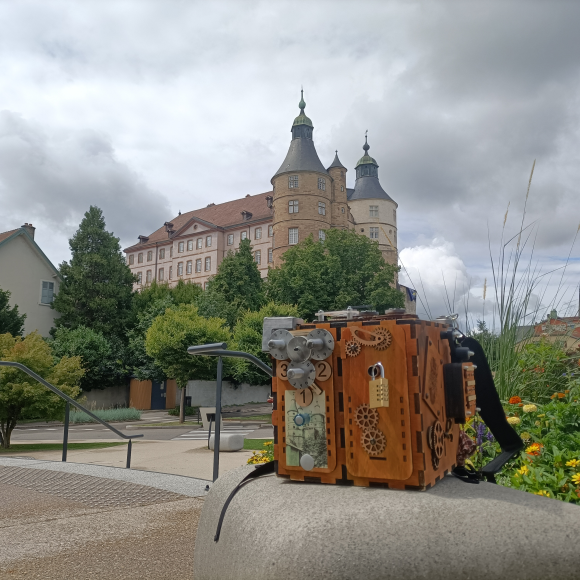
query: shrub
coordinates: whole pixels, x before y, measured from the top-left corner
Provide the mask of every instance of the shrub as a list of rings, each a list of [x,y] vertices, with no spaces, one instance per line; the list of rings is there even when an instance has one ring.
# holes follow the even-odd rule
[[[185,408],[185,415],[188,416],[193,416],[197,415],[199,411],[199,407],[195,407],[187,406]],[[173,409],[168,410],[168,414],[172,416],[179,416],[180,414],[180,408],[181,407],[177,406]]]
[[[96,410],[92,410],[90,411],[105,422],[113,422],[136,421],[141,418],[141,411],[138,410],[131,407],[131,408],[106,409]],[[71,410],[70,415],[70,423],[98,423],[94,419],[85,413],[77,410]]]

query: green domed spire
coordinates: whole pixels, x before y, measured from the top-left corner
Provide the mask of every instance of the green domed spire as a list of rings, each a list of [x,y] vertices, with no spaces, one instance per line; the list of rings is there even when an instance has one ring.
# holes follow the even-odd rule
[[[301,89],[301,99],[299,103],[300,113],[298,117],[296,117],[293,123],[293,126],[301,125],[305,125],[313,127],[312,121],[305,115],[304,111],[306,104],[303,98],[303,89]]]
[[[372,164],[378,167],[378,165],[376,161],[367,153],[370,148],[367,141],[367,135],[365,132],[365,143],[363,146],[363,150],[365,151],[364,156],[360,158],[355,167],[356,168],[360,165],[368,164]]]

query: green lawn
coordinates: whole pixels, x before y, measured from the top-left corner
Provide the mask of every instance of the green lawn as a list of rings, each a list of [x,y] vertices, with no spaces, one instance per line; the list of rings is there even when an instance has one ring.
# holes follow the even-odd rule
[[[195,421],[184,421],[184,423],[180,423],[179,421],[173,421],[169,422],[164,422],[145,424],[141,424],[137,425],[138,428],[147,427],[170,427],[191,426],[196,426],[202,424]]]
[[[30,444],[12,443],[9,449],[0,448],[0,453],[26,452],[35,451],[41,451],[62,450],[62,444],[53,443],[39,444],[38,443]],[[68,450],[97,449],[118,446],[128,444],[124,442],[89,442],[85,443],[68,443]]]
[[[273,439],[244,439],[244,450],[264,450],[264,443],[269,442],[273,442]]]

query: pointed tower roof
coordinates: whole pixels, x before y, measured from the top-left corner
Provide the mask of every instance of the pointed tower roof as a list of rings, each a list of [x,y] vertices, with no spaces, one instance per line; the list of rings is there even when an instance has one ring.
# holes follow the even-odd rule
[[[363,145],[364,155],[359,160],[356,165],[356,175],[355,188],[348,197],[348,201],[353,201],[365,199],[381,199],[395,202],[384,190],[381,185],[378,178],[378,165],[375,159],[368,154],[370,147],[367,141],[367,136],[365,133],[365,144]]]
[[[306,104],[303,98],[303,91],[301,91],[301,99],[299,105],[300,113],[295,119],[291,128],[292,136],[292,140],[288,152],[284,161],[273,177],[286,173],[298,171],[310,171],[322,173],[327,173],[317,154],[313,141],[313,125],[311,120],[305,115],[304,111]]]
[[[347,169],[340,161],[338,157],[337,151],[335,151],[335,157],[332,163],[328,168],[328,169],[333,168],[339,168],[347,170]]]

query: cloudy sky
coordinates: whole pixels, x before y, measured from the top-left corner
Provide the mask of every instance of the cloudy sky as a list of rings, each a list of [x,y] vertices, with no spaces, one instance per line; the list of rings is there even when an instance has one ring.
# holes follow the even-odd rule
[[[562,279],[561,274],[580,220],[580,2],[363,2],[137,1],[0,2],[0,232],[31,222],[37,227],[37,241],[55,264],[69,259],[68,240],[91,203],[103,209],[109,227],[126,247],[181,211],[270,190],[270,179],[287,152],[301,84],[305,87],[306,112],[314,121],[316,146],[323,163],[330,164],[335,148],[347,167],[350,187],[366,130],[382,184],[399,205],[399,247],[401,258],[424,301],[419,310],[429,309],[434,317],[449,310],[445,288],[453,311],[462,308],[467,298],[474,317],[482,309],[483,280],[492,281],[488,240],[496,257],[507,208],[504,237],[511,238],[520,228],[532,162],[536,162],[525,218],[538,272],[557,271],[542,278],[535,297],[547,307],[555,296],[559,310],[576,309],[580,277],[579,240]],[[493,292],[487,289],[487,311]]]

